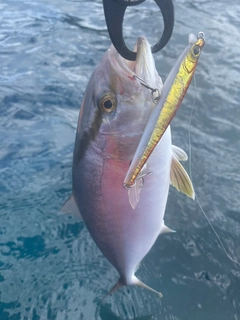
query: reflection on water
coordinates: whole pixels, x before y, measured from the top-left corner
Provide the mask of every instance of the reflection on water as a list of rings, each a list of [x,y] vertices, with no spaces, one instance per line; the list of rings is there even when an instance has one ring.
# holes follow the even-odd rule
[[[81,100],[91,73],[110,44],[104,20],[101,1],[46,1],[12,1],[2,0],[0,4],[1,17],[0,44],[1,61],[0,66],[0,135],[1,139],[0,158],[0,320],[19,319],[23,320],[86,319],[110,320],[119,319],[213,320],[240,319],[240,268],[227,258],[203,216],[197,204],[171,188],[166,215],[166,223],[178,233],[160,237],[137,271],[139,278],[165,295],[162,299],[138,287],[123,288],[102,302],[102,298],[117,280],[117,273],[99,251],[89,235],[83,223],[75,217],[59,215],[58,210],[71,192],[71,163],[76,124]],[[172,125],[173,143],[188,151],[189,118],[194,107],[191,130],[192,160],[191,165],[194,185],[201,203],[229,252],[234,258],[240,260],[240,249],[238,245],[240,233],[239,195],[240,191],[240,139],[239,95],[240,47],[237,41],[239,32],[240,8],[234,1],[192,1],[176,0],[175,4],[176,14],[176,24],[173,36],[167,47],[155,56],[157,68],[164,80],[180,52],[186,46],[189,32],[205,31],[206,42],[196,74],[196,90],[192,85]],[[137,36],[144,34],[152,44],[159,38],[161,22],[154,2],[146,1],[140,6],[128,9],[124,29],[127,43],[132,46]]]

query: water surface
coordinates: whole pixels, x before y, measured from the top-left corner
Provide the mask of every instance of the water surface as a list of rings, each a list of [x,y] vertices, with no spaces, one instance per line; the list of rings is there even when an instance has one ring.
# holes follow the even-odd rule
[[[2,0],[0,4],[0,135],[1,139],[0,162],[0,320],[73,320],[77,319],[96,320],[148,319],[165,320],[223,320],[240,320],[240,267],[231,262],[226,256],[197,204],[171,187],[166,213],[166,224],[178,232],[173,235],[162,235],[144,260],[137,273],[140,279],[164,294],[164,298],[160,300],[156,295],[136,287],[120,289],[102,304],[101,299],[117,279],[117,273],[96,247],[82,222],[76,217],[56,214],[71,192],[71,163],[75,132],[80,104],[91,73],[110,44],[103,14],[101,1],[33,0]],[[158,72],[165,79],[176,59],[188,43],[188,33],[205,31],[206,43],[196,73],[196,88],[192,84],[172,125],[173,143],[189,152],[189,131],[190,115],[193,107],[191,130],[192,170],[193,183],[199,200],[231,256],[240,262],[240,199],[240,122],[239,99],[240,77],[240,48],[238,39],[240,27],[240,7],[236,1],[192,1],[176,0],[175,4],[176,22],[172,39],[164,50],[155,55]],[[155,43],[160,36],[162,25],[156,5],[149,0],[139,6],[127,10],[124,30],[127,43],[132,47],[138,35],[145,35],[151,43]]]

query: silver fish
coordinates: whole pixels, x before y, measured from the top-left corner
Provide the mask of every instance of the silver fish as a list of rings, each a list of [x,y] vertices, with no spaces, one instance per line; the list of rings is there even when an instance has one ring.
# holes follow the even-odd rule
[[[162,296],[162,294],[142,283],[134,274],[138,265],[154,244],[159,234],[173,231],[164,225],[164,214],[171,182],[180,191],[185,192],[184,185],[189,184],[194,195],[193,188],[189,177],[178,160],[187,160],[186,152],[175,146],[172,147],[170,125],[140,173],[134,186],[128,189],[123,189],[123,182],[147,122],[156,102],[153,98],[153,94],[157,92],[161,93],[162,82],[157,72],[149,43],[144,37],[139,37],[135,47],[137,58],[135,62],[125,60],[117,52],[113,46],[108,49],[102,60],[91,76],[80,110],[73,157],[72,178],[72,195],[63,206],[62,212],[76,213],[81,215],[93,239],[104,255],[119,272],[120,278],[110,291],[110,293],[122,286],[137,285],[144,287]]]

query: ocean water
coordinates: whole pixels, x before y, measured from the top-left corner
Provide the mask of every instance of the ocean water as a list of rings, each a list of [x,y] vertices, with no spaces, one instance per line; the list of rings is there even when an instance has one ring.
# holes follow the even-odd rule
[[[159,237],[151,250],[142,262],[137,274],[141,280],[163,293],[164,297],[160,299],[152,293],[137,287],[123,288],[109,297],[102,303],[101,299],[117,279],[118,274],[97,248],[83,224],[77,217],[58,214],[58,210],[71,193],[71,161],[76,127],[80,104],[91,73],[110,44],[100,0],[71,1],[63,0],[1,0],[0,5],[0,236],[0,320],[121,320],[125,319],[134,320],[240,320],[240,266],[228,259],[196,202],[179,193],[171,187],[165,217],[166,224],[178,232]],[[196,85],[192,84],[177,115],[172,122],[173,143],[189,153],[189,133],[191,144],[191,162],[186,164],[187,171],[191,165],[192,178],[199,201],[222,240],[229,254],[240,262],[240,118],[239,99],[240,77],[240,48],[239,41],[240,19],[240,7],[237,1],[174,0],[176,19],[175,28],[169,44],[160,52],[155,55],[157,69],[164,80],[177,58],[188,42],[188,33],[205,32],[206,42],[195,76]],[[151,43],[156,43],[162,30],[162,22],[156,6],[153,1],[148,0],[141,5],[127,10],[124,25],[126,42],[132,47],[138,35],[145,35]]]

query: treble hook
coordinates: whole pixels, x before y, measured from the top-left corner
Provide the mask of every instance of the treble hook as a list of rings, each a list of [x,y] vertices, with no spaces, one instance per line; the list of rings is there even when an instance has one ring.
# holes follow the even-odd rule
[[[105,18],[110,38],[114,46],[121,56],[128,60],[135,61],[136,59],[136,53],[128,49],[125,43],[123,36],[123,23],[124,15],[125,11],[128,6],[135,6],[145,1],[146,0],[103,0]],[[160,39],[152,48],[152,53],[155,53],[159,51],[167,44],[171,37],[174,25],[174,9],[173,5],[172,0],[154,0],[160,9],[163,17],[164,25],[164,29],[162,35]]]

